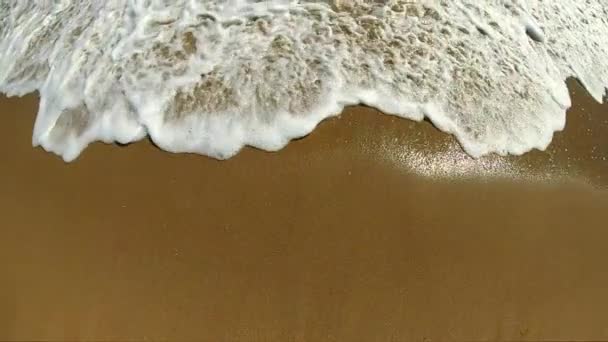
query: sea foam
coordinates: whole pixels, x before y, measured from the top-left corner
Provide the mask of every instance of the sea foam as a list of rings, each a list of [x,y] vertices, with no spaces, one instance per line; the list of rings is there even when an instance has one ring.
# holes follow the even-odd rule
[[[596,99],[601,102],[608,84],[608,5],[605,0],[449,0],[104,0],[0,0],[0,92],[19,96],[38,90],[41,99],[32,142],[71,161],[92,141],[130,143],[149,135],[158,146],[170,152],[191,152],[228,159],[246,145],[272,151],[280,149],[292,139],[310,133],[321,120],[340,113],[345,106],[361,103],[378,108],[385,113],[415,120],[429,119],[441,130],[454,134],[467,153],[475,157],[494,152],[500,154],[521,154],[532,149],[546,149],[555,131],[563,129],[570,100],[564,79],[576,76]]]

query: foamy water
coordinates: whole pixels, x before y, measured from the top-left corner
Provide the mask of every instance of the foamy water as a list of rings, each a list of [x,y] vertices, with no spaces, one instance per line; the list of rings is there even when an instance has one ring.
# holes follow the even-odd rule
[[[570,100],[564,80],[576,76],[599,102],[608,84],[608,3],[604,0],[498,0],[490,1],[468,0],[270,0],[0,0],[0,91],[13,96],[39,91],[41,102],[34,129],[33,143],[73,161],[91,141],[130,143],[149,135],[159,147],[172,152],[192,152],[227,159],[246,144],[266,150],[279,150],[292,139],[308,134],[321,120],[339,113],[347,105],[363,103],[391,114],[415,120],[430,119],[439,129],[455,135],[465,150],[474,157],[494,152],[501,154],[520,154],[534,148],[545,149],[550,142],[554,131],[563,129]]]

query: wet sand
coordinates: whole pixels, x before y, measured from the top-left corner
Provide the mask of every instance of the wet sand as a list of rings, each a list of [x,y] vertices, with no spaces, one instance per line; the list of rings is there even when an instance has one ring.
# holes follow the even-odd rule
[[[0,99],[0,147],[3,158],[0,174],[2,227],[0,231],[0,340],[80,340],[327,341],[531,340],[608,340],[608,248],[608,106],[595,103],[576,83],[570,83],[575,102],[565,131],[557,134],[550,148],[520,157],[469,159],[453,139],[424,122],[418,123],[381,115],[365,107],[350,108],[340,117],[325,121],[313,133],[275,154],[249,149],[223,163],[201,156],[168,154],[146,141],[122,147],[94,143],[72,165],[30,144],[37,97]]]

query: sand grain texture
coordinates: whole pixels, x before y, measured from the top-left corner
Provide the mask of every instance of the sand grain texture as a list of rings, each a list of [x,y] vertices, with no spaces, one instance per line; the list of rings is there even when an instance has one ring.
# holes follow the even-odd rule
[[[571,84],[576,109],[569,111],[566,132],[558,133],[549,150],[516,157],[472,160],[456,148],[455,139],[436,130],[427,122],[417,123],[376,114],[370,109],[359,107],[347,110],[341,117],[324,122],[310,135],[273,154],[248,148],[230,160],[221,162],[202,156],[168,154],[143,141],[123,148],[95,143],[75,162],[67,165],[56,156],[31,147],[30,138],[37,102],[35,97],[0,99],[0,152],[4,159],[0,168],[0,272],[0,340],[110,340],[303,341],[506,340],[608,340],[608,274],[606,270],[608,231],[608,161],[608,106],[595,104],[577,84]],[[507,165],[507,179],[497,180],[493,169]],[[417,163],[405,162],[407,155],[419,158]]]

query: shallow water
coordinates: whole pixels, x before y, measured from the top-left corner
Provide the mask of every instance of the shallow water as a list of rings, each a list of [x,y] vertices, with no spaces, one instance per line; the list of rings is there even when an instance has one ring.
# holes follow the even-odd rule
[[[416,120],[428,117],[439,129],[454,134],[469,155],[479,156],[490,153],[520,154],[534,148],[543,149],[550,143],[554,131],[563,129],[570,100],[564,80],[570,76],[579,78],[596,100],[601,100],[608,82],[608,6],[602,0],[576,1],[503,0],[499,1],[390,1],[350,0],[322,1],[184,0],[36,1],[0,0],[0,91],[15,96],[39,90],[41,101],[32,142],[62,156],[67,161],[73,160],[92,141],[129,143],[150,135],[157,145],[171,152],[193,152],[226,159],[246,144],[268,150],[279,150],[291,139],[308,134],[324,118],[340,113],[345,105],[363,103],[395,115]]]

